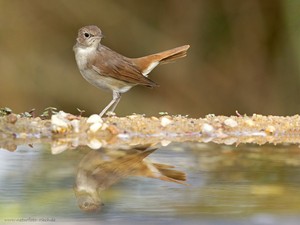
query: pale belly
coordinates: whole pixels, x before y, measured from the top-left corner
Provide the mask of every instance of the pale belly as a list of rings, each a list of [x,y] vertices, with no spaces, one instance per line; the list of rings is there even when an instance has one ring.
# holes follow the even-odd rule
[[[108,77],[99,75],[98,73],[93,70],[91,70],[85,69],[84,71],[80,71],[80,72],[85,79],[91,84],[101,89],[108,90],[116,91],[120,93],[124,93],[131,89],[134,85],[129,84],[125,82],[117,80],[113,78]]]

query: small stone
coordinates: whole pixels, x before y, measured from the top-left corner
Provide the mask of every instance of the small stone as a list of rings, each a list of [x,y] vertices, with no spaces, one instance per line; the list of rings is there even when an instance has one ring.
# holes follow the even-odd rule
[[[162,117],[161,120],[161,124],[164,128],[165,127],[173,122],[172,121],[172,120],[167,117]]]
[[[93,123],[90,127],[89,130],[94,133],[98,131],[102,126],[103,123],[101,122],[95,122],[97,123]]]
[[[245,123],[249,126],[251,127],[255,125],[254,121],[252,119],[249,119],[245,120]]]
[[[59,111],[56,115],[62,118],[66,118],[69,114],[63,111]]]
[[[66,113],[65,113],[61,111],[60,112],[56,114],[51,116],[51,121],[52,131],[58,133],[64,133],[68,130],[69,126],[69,121],[64,117]]]
[[[234,119],[230,118],[229,118],[225,120],[224,123],[226,125],[233,128],[233,127],[237,127],[238,125],[238,124]]]
[[[206,118],[209,119],[216,117],[215,114],[210,114],[206,115]]]
[[[27,133],[22,132],[18,134],[17,137],[22,139],[26,139],[28,137],[27,134]]]
[[[151,120],[153,120],[158,121],[159,119],[157,117],[151,116]]]
[[[72,149],[73,148],[77,148],[79,146],[80,142],[78,137],[74,138],[73,138],[71,142]]]
[[[18,119],[17,115],[15,114],[9,114],[7,117],[7,122],[13,124],[15,124]]]
[[[276,130],[276,128],[274,126],[271,125],[267,126],[267,128],[265,130],[266,133],[273,134]]]
[[[54,155],[61,153],[68,149],[69,145],[68,147],[68,144],[64,143],[65,144],[59,144],[51,146],[51,153]]]
[[[92,149],[96,150],[101,148],[102,147],[102,143],[98,140],[94,138],[90,140],[87,144],[87,146],[91,148]]]
[[[212,136],[208,136],[202,139],[203,143],[208,143],[213,141],[214,139],[214,137]]]
[[[204,123],[202,126],[202,133],[207,134],[211,134],[214,130],[213,126],[209,125],[211,124]]]
[[[231,137],[233,138],[227,138],[224,140],[224,144],[227,145],[234,145],[232,144],[237,143],[237,138]]]
[[[79,129],[80,121],[76,119],[75,119],[70,122],[72,127],[73,127],[73,131],[76,133],[79,133]]]
[[[89,123],[94,123],[101,122],[102,123],[103,122],[101,118],[98,114],[94,114],[92,115],[88,118],[86,122]]]
[[[102,130],[106,130],[108,128],[108,124],[107,123],[103,123],[101,129]]]
[[[64,127],[66,128],[68,127],[68,123],[64,120],[57,114],[53,115],[51,117],[51,124],[54,126],[60,127]]]
[[[118,128],[117,127],[113,125],[109,125],[107,128],[107,129],[112,135],[116,135],[120,133]]]
[[[132,120],[136,119],[140,117],[141,116],[137,114],[133,114],[128,116],[127,117]]]
[[[161,144],[163,147],[167,146],[172,142],[168,140],[163,140],[162,139]]]

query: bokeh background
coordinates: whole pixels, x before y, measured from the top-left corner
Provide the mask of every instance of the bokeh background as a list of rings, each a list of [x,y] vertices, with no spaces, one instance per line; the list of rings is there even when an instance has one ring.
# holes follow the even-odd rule
[[[111,99],[111,93],[99,90],[87,83],[81,76],[77,68],[72,50],[78,30],[81,26],[92,24],[97,25],[101,28],[105,36],[102,43],[116,51],[130,57],[142,56],[186,44],[191,44],[188,56],[174,63],[158,67],[151,74],[150,78],[160,84],[160,88],[152,89],[137,86],[124,95],[116,111],[121,116],[133,113],[142,113],[149,116],[164,112],[200,117],[210,113],[225,115],[233,115],[237,109],[241,114],[259,113],[264,114],[290,115],[300,113],[300,70],[300,0],[250,0],[246,1],[234,0],[153,0],[149,1],[133,0],[57,0],[53,1],[39,0],[24,1],[20,0],[0,0],[0,107],[8,107],[19,113],[35,108],[38,113],[50,106],[76,114],[78,108],[85,110],[85,115],[100,112]]]

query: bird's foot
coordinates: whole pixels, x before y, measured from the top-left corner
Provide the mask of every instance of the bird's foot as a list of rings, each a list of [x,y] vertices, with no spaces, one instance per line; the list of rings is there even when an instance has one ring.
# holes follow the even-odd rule
[[[116,116],[116,113],[112,111],[108,111],[106,114],[106,116],[111,117]]]

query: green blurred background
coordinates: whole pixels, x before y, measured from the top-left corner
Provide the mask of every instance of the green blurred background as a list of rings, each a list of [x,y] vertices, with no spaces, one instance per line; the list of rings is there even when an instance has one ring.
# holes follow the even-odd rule
[[[124,95],[116,111],[119,116],[135,113],[144,113],[149,116],[164,111],[174,114],[187,114],[193,117],[199,117],[209,113],[231,115],[237,110],[242,114],[250,114],[254,113],[288,115],[297,114],[300,110],[299,90],[300,86],[300,0],[249,0],[245,1],[235,0],[122,0],[57,0],[53,1],[39,0],[24,1],[20,0],[0,0],[0,107],[8,106],[16,112],[23,112],[35,108],[38,113],[48,106],[53,106],[68,112],[77,113],[76,107],[87,111],[84,115],[100,112],[111,99],[111,93],[99,90],[87,83],[81,76],[77,68],[72,49],[79,28],[85,25],[95,24],[101,28],[105,36],[102,43],[116,51],[130,57],[142,56],[186,44],[191,44],[188,56],[174,63],[156,68],[149,76],[160,85],[159,89],[151,89],[136,87]]]

